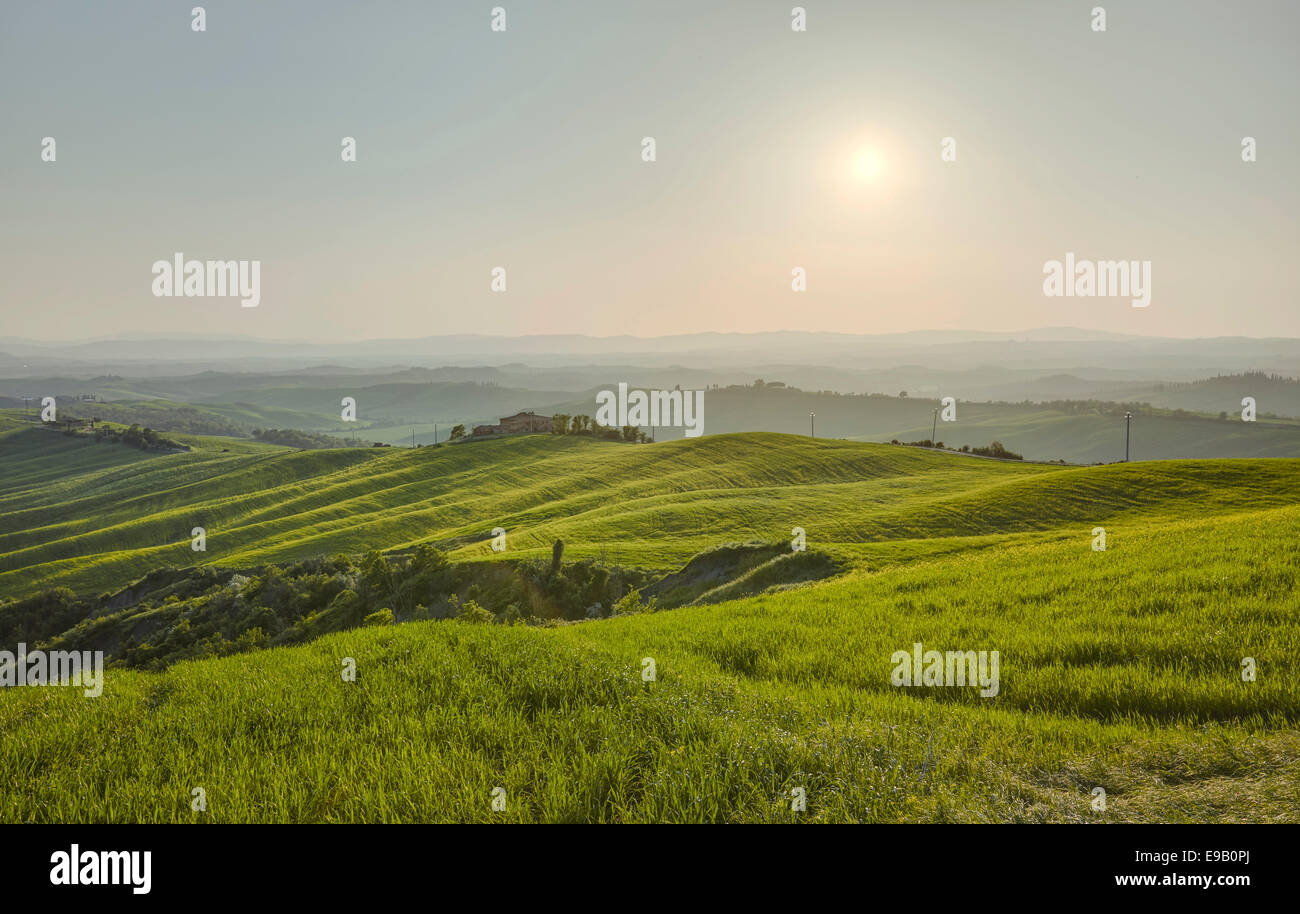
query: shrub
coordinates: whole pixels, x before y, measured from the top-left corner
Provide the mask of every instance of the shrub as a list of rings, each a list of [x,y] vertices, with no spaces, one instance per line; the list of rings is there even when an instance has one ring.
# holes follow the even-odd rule
[[[394,622],[394,616],[391,608],[384,608],[366,616],[361,623],[365,626],[373,626],[392,625]]]
[[[477,624],[487,624],[495,621],[493,614],[489,612],[472,599],[468,599],[461,605],[456,618],[462,621]]]
[[[657,609],[657,598],[651,598],[648,603],[642,603],[640,590],[635,589],[630,591],[613,606],[613,614],[617,615],[653,612]]]
[[[971,453],[978,455],[1003,459],[1022,460],[1023,456],[1005,449],[1001,442],[995,440],[986,448],[977,447],[971,449]]]

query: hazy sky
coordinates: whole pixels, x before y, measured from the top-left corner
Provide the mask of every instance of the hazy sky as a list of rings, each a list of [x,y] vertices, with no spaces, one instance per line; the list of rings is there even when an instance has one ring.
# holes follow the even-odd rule
[[[1,2],[0,26],[0,336],[82,338],[128,331],[233,333],[328,340],[472,332],[638,334],[795,329],[872,333],[934,328],[1005,330],[1061,325],[1176,336],[1300,336],[1297,7],[1293,2],[892,2],[805,0],[807,32],[791,31],[791,2],[486,0],[482,2],[206,2],[207,32],[191,32],[191,2]],[[261,305],[246,309],[233,298],[154,298],[150,265],[179,251],[192,258],[261,260]],[[1151,306],[1134,310],[1127,298],[1046,298],[1042,265],[1069,252],[1083,259],[1152,261]],[[341,137],[357,138],[358,162],[340,161]],[[489,291],[494,266],[507,268],[508,292]],[[1258,162],[1241,161],[1244,136],[1257,138]],[[807,292],[791,292],[791,268],[807,270]],[[507,9],[507,31],[490,31],[490,10]],[[40,161],[43,137],[56,138],[57,162]],[[656,138],[657,162],[641,161],[642,137]],[[957,161],[940,161],[941,138],[956,139]],[[1105,6],[1107,31],[1093,32],[1091,8]]]

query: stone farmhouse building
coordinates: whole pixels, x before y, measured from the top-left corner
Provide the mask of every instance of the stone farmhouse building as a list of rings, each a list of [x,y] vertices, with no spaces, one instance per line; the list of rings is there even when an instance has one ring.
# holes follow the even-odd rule
[[[498,424],[475,426],[472,431],[472,436],[477,437],[481,436],[538,433],[549,433],[552,429],[552,417],[539,415],[531,411],[524,411],[508,417],[501,418]]]

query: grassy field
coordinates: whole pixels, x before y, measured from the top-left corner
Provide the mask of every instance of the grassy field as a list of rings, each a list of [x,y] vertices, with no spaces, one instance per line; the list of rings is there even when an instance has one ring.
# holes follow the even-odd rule
[[[719,542],[787,538],[795,525],[848,570],[835,578],[724,602],[545,628],[438,621],[356,629],[295,647],[179,664],[162,673],[110,670],[100,699],[69,688],[17,688],[0,693],[0,821],[1300,821],[1300,637],[1295,590],[1300,558],[1300,460],[1201,460],[1073,468],[998,462],[897,447],[753,433],[642,445],[539,436],[416,450],[297,451],[195,438],[191,454],[147,455],[11,423],[0,427],[0,593],[19,597],[51,582],[101,592],[163,564],[247,564],[432,542],[459,559],[491,561],[490,529],[508,529],[507,558],[545,553],[562,537],[569,555],[600,555],[667,571]],[[999,651],[1001,686],[995,698],[965,687],[894,688],[891,655],[920,641],[926,649]],[[189,528],[208,526],[208,553],[189,551]],[[1106,527],[1107,551],[1092,550],[1093,526]],[[807,810],[791,811],[793,789],[806,790]],[[207,811],[190,809],[195,787],[205,792]],[[340,675],[346,657],[356,660],[356,682]],[[1245,657],[1256,663],[1256,681],[1242,681]],[[1105,812],[1092,808],[1096,787],[1107,791]],[[641,679],[647,657],[657,678]],[[506,809],[491,808],[498,786]]]
[[[933,424],[933,409],[939,405],[939,394],[907,397],[855,396],[780,388],[731,387],[707,391],[706,430],[709,434],[763,431],[805,435],[809,432],[809,412],[815,412],[817,437],[870,441],[923,441],[932,436],[950,448],[986,446],[995,439],[1028,459],[1087,464],[1121,461],[1124,456],[1125,433],[1124,408],[1116,404],[1075,404],[1066,410],[1060,404],[1029,402],[1005,403],[974,402],[962,399],[960,391],[950,392],[958,398],[956,421]],[[1300,424],[1293,419],[1268,418],[1262,413],[1285,405],[1261,398],[1261,414],[1256,422],[1242,422],[1240,400],[1225,395],[1210,414],[1153,414],[1138,406],[1132,423],[1130,455],[1133,461],[1181,458],[1279,457],[1300,458]],[[557,405],[556,412],[591,412],[591,398]],[[659,440],[681,437],[681,429],[658,429]],[[402,443],[398,434],[391,441]]]
[[[18,426],[5,434],[6,474],[0,486],[0,596],[19,594],[39,583],[100,590],[123,585],[161,565],[240,564],[293,560],[319,554],[398,548],[429,541],[459,558],[491,558],[491,529],[505,528],[509,556],[546,553],[556,538],[565,539],[569,556],[600,555],[627,564],[666,568],[723,541],[788,537],[795,525],[806,529],[810,543],[868,565],[935,549],[933,540],[1054,531],[1072,523],[1085,529],[1124,516],[1179,516],[1193,499],[1221,511],[1293,504],[1295,461],[1223,461],[1153,462],[1095,469],[1055,467],[983,460],[899,447],[762,434],[717,436],[647,445],[535,436],[436,448],[295,451],[240,442],[179,436],[196,449],[188,454],[154,455],[79,441],[65,454],[58,432]],[[195,525],[207,529],[207,552],[192,553],[189,534]]]

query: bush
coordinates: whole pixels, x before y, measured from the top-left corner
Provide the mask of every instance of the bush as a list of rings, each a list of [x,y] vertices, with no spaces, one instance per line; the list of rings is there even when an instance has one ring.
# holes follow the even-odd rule
[[[494,615],[482,607],[474,599],[469,599],[462,604],[456,617],[458,620],[475,624],[489,624],[495,621]]]
[[[517,603],[510,603],[502,615],[501,623],[507,625],[512,625],[521,624],[525,621],[522,613]]]
[[[646,612],[654,612],[657,608],[657,598],[651,598],[648,603],[642,603],[640,590],[635,590],[630,591],[613,606],[613,615],[635,614]]]
[[[992,457],[1004,459],[1022,460],[1023,456],[1005,449],[1001,442],[995,440],[988,447],[984,448],[977,447],[971,449],[971,453],[982,456]]]
[[[392,610],[388,608],[384,608],[366,616],[363,620],[363,626],[373,626],[392,625],[394,622],[394,616]]]

